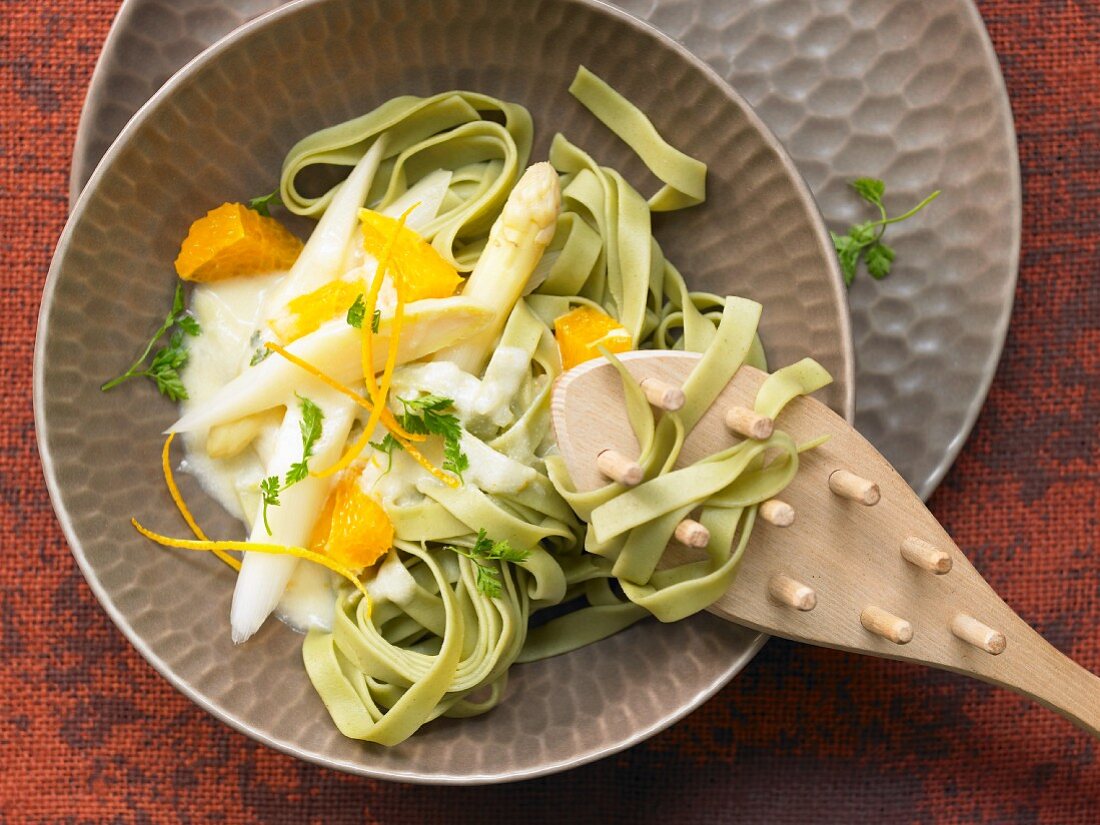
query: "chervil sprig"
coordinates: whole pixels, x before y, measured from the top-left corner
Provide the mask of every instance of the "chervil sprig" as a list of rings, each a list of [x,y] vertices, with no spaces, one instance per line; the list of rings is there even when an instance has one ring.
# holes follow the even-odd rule
[[[278,188],[276,190],[266,195],[259,196],[251,199],[246,203],[247,207],[266,217],[270,217],[270,207],[283,205]]]
[[[889,218],[884,203],[885,183],[878,179],[865,177],[854,180],[849,184],[863,200],[877,208],[881,219],[856,223],[843,235],[830,231],[846,283],[850,285],[854,279],[861,259],[865,264],[869,274],[876,279],[883,279],[890,273],[896,254],[893,248],[882,242],[882,238],[888,225],[906,220],[919,212],[941,194],[939,190],[932,193],[915,206],[901,215]]]
[[[459,419],[452,413],[444,412],[453,407],[453,399],[430,394],[414,399],[397,398],[404,408],[399,418],[402,427],[409,433],[441,436],[444,440],[444,458],[443,469],[453,473],[461,479],[463,474],[469,467],[468,457],[461,449],[462,428]],[[400,443],[388,433],[380,442],[371,442],[371,446],[389,457],[391,467],[393,451],[403,449]]]
[[[399,451],[404,449],[400,442],[390,433],[386,433],[383,439],[379,442],[370,441],[370,446],[387,456],[388,460],[386,472],[392,470],[393,454],[395,450]]]
[[[269,536],[272,534],[268,519],[268,510],[269,506],[280,506],[279,496],[281,491],[280,481],[277,475],[272,475],[262,480],[260,484],[260,491],[263,502],[262,516],[265,528]]]
[[[357,329],[362,329],[362,326],[366,310],[364,296],[361,292],[356,298],[354,302],[347,312],[346,316],[346,320],[349,325]],[[375,309],[372,316],[371,329],[372,333],[377,333],[379,329],[381,310]]]
[[[182,284],[177,284],[171,309],[162,325],[153,336],[140,356],[127,371],[102,385],[100,390],[107,391],[134,377],[147,377],[153,381],[161,393],[173,401],[187,399],[188,395],[179,374],[189,360],[189,349],[184,345],[185,336],[198,336],[201,332],[201,327],[195,318],[187,314],[183,294]],[[154,347],[174,327],[167,344],[157,351],[146,368],[145,363]]]
[[[302,417],[300,425],[303,447],[303,456],[301,461],[292,464],[286,475],[284,488],[300,481],[309,475],[308,460],[313,454],[314,447],[322,432],[324,415],[321,409],[308,398],[295,394],[299,400]]]
[[[263,519],[268,535],[272,534],[268,521],[268,507],[280,505],[279,495],[294,484],[307,478],[309,474],[308,460],[312,457],[315,444],[322,434],[324,415],[319,406],[306,397],[296,394],[299,400],[302,417],[299,425],[303,444],[303,453],[301,461],[292,464],[285,475],[281,484],[278,475],[267,476],[260,484],[260,491],[263,501]]]
[[[480,529],[473,546],[469,549],[448,544],[446,548],[475,562],[477,569],[476,585],[479,591],[492,598],[501,596],[502,590],[499,574],[499,569],[496,565],[486,564],[485,561],[497,561],[517,563],[526,560],[530,554],[530,550],[516,550],[506,540],[494,541],[486,536],[486,529]]]

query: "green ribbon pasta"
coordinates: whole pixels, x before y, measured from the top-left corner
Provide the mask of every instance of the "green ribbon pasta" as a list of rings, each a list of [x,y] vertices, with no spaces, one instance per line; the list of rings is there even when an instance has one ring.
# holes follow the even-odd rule
[[[637,108],[582,66],[569,91],[639,155],[663,185],[648,201],[615,170],[602,166],[559,133],[552,142],[549,160],[561,176],[562,206],[554,238],[511,314],[483,375],[461,378],[495,403],[467,399],[464,424],[472,445],[523,465],[522,483],[448,486],[426,476],[402,494],[383,502],[396,534],[394,547],[365,583],[370,600],[349,589],[340,593],[332,632],[310,631],[302,648],[306,671],[342,734],[392,746],[438,716],[466,717],[486,712],[503,698],[511,665],[560,655],[609,636],[649,616],[670,622],[703,610],[727,589],[749,542],[758,504],[780,492],[797,471],[800,448],[779,429],[766,441],[740,443],[687,467],[677,466],[684,439],[743,363],[767,368],[757,331],[761,308],[756,302],[690,291],[653,236],[651,213],[689,207],[704,200],[706,166],[666,143]],[[532,143],[532,119],[522,107],[477,93],[457,91],[426,97],[399,97],[360,117],[314,133],[294,146],[284,162],[279,190],[289,210],[315,218],[324,212],[340,184],[308,195],[308,181],[327,167],[351,167],[380,139],[384,156],[367,202],[379,209],[393,202],[419,181],[443,168],[452,174],[439,213],[421,232],[441,255],[460,270],[471,270],[509,193],[528,161]],[[630,424],[641,447],[644,482],[631,490],[615,483],[589,492],[574,489],[550,430],[550,394],[562,367],[554,335],[554,320],[581,304],[606,312],[628,329],[636,348],[681,349],[703,355],[684,385],[687,403],[679,412],[656,417],[639,385],[612,355],[622,377]],[[827,384],[829,374],[808,359],[769,376],[757,396],[756,409],[774,418],[791,399]],[[677,523],[694,512],[712,536],[700,560],[679,560],[666,551]],[[453,550],[475,548],[479,532],[527,553],[522,561],[467,557]],[[487,575],[500,586],[489,592],[482,586]]]

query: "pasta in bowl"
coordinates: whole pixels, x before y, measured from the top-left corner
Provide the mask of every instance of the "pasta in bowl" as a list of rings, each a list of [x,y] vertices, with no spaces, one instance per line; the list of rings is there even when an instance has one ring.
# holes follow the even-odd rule
[[[621,747],[685,711],[685,702],[662,697],[663,689],[700,663],[684,645],[662,684],[646,685],[636,672],[626,686],[655,721],[608,733],[614,709],[599,709],[586,724],[577,719],[607,687],[606,679],[565,713],[527,688],[524,670],[566,676],[557,696],[582,691],[602,663],[620,675],[653,654],[665,627],[648,622],[624,634],[607,635],[639,619],[646,611],[610,587],[609,569],[579,551],[585,532],[561,479],[554,481],[547,424],[537,419],[566,350],[619,344],[704,347],[719,331],[729,303],[691,291],[650,235],[650,212],[691,204],[691,173],[651,163],[661,181],[647,205],[627,176],[646,181],[631,149],[597,136],[598,122],[582,110],[586,142],[532,135],[521,110],[558,127],[566,103],[543,82],[534,94],[506,94],[517,72],[487,68],[458,94],[442,92],[437,69],[388,88],[429,94],[375,97],[376,109],[301,139],[284,159],[280,192],[291,211],[321,219],[286,274],[246,290],[232,279],[204,282],[191,296],[199,327],[181,382],[196,389],[175,429],[191,440],[188,466],[196,468],[216,431],[223,460],[241,463],[219,497],[231,509],[235,499],[252,532],[231,612],[226,609],[238,641],[252,634],[272,607],[301,626],[317,621],[306,642],[306,668],[341,730],[396,747],[384,753],[341,742],[315,720],[322,706],[296,683],[292,703],[255,691],[292,681],[289,634],[268,628],[236,650],[209,632],[204,649],[181,657],[200,672],[198,694],[232,677],[238,709],[265,702],[277,718],[246,728],[312,758],[378,775],[454,781],[540,773]],[[669,216],[654,234],[678,256],[694,287],[726,279],[737,245],[715,250],[740,215],[749,228],[775,190],[746,174],[737,182],[753,195],[715,228],[712,208],[736,205],[734,176],[753,167],[715,168],[713,150],[684,145],[712,165],[708,204]],[[365,489],[395,531],[385,559],[357,590],[299,557],[328,548],[311,537],[323,511],[330,510],[327,541],[371,508],[354,503]],[[758,126],[704,71],[655,36],[611,12],[566,2],[572,21],[590,18],[589,35],[619,29],[670,50],[666,56],[711,92],[722,113]],[[234,188],[195,189],[190,216],[179,208],[174,243],[166,226],[149,246],[149,261],[163,271],[190,222],[230,191],[243,199],[268,187],[281,158]],[[295,14],[275,15],[239,36],[238,50],[262,49],[312,20],[342,20],[348,9],[331,2],[303,4]],[[510,725],[510,763],[479,767],[455,753],[424,757],[432,743],[481,739],[485,725]],[[827,249],[801,184],[787,178],[784,206],[809,210],[805,238],[785,225],[787,266],[802,266]],[[761,335],[780,364],[810,349],[845,385],[845,349],[813,348],[821,304],[801,319],[800,341],[773,344],[766,324]],[[516,668],[510,684],[502,678],[512,663],[568,649],[557,641],[579,630],[605,652],[585,664],[590,674],[569,673],[571,654]],[[209,508],[184,474],[178,482],[209,535],[234,536],[232,522]],[[231,359],[206,336],[229,304],[245,319]],[[180,543],[166,526],[164,499],[128,508],[147,532]],[[540,610],[584,595],[591,615],[563,635],[572,614],[537,617]],[[278,680],[241,679],[236,670],[246,655],[281,664]],[[340,602],[326,629],[320,600],[278,605],[288,583],[294,593],[327,593]],[[300,191],[297,181],[336,166],[353,170],[342,184]],[[195,558],[176,562],[175,587],[201,575],[212,592],[210,567]],[[370,673],[348,668],[351,648],[393,653]],[[819,301],[835,290],[833,266],[824,257],[816,262],[823,281],[799,300]],[[433,722],[407,742],[404,738],[434,716],[479,714],[506,693],[517,698],[478,718]],[[761,150],[775,148],[743,124],[726,131],[752,159],[752,134]],[[176,269],[204,279],[210,263],[181,255]],[[748,279],[743,290],[767,306],[772,282]],[[122,167],[138,142],[145,118],[111,161]],[[126,552],[145,564],[156,548],[125,538]],[[493,264],[494,232],[513,244],[509,259]],[[200,63],[191,70],[207,101],[218,99]],[[609,91],[590,108],[623,110],[624,100]],[[142,411],[168,429],[152,398],[138,395]],[[601,85],[595,76],[580,72],[578,99]],[[281,709],[294,707],[315,715],[307,730]],[[210,218],[244,225],[255,218],[239,210]],[[430,35],[398,18],[392,28],[406,37]],[[460,295],[442,265],[469,275]],[[622,163],[597,162],[589,148],[617,153]],[[773,161],[772,174],[790,174],[781,155],[755,157]],[[264,544],[300,548],[298,556],[262,551]],[[649,149],[621,130],[642,159],[652,162]],[[333,550],[326,556],[348,570],[354,561]],[[187,372],[224,370],[205,384]],[[593,66],[618,85],[622,69]],[[564,212],[539,207],[546,197],[562,201]],[[687,705],[712,691],[703,678]],[[424,673],[446,660],[444,681]],[[577,70],[576,62],[559,76],[564,90]],[[208,467],[207,489],[218,491],[217,472]],[[535,166],[517,183],[530,157],[549,159]],[[593,731],[603,745],[576,745]],[[187,104],[187,84],[177,79],[179,100]],[[147,606],[136,623],[158,621]],[[494,7],[485,17],[523,13]],[[595,315],[560,323],[579,309]],[[523,705],[518,715],[501,715],[511,703]],[[233,66],[233,42],[220,65]],[[661,115],[643,106],[663,133]],[[544,623],[527,632],[528,614]],[[778,317],[794,305],[785,295]],[[277,423],[271,406],[286,407]]]

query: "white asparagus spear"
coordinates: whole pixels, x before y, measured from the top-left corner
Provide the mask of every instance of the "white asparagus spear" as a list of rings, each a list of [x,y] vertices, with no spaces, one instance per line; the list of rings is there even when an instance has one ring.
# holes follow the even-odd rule
[[[450,361],[471,374],[480,376],[514,306],[522,295],[531,275],[553,237],[560,208],[560,186],[557,173],[549,163],[541,162],[529,167],[513,189],[500,216],[491,228],[487,245],[465,285],[462,295],[486,305],[494,314],[493,323],[462,343],[438,352],[434,359]]]
[[[267,314],[269,318],[279,313],[291,299],[313,291],[340,276],[346,249],[358,222],[358,210],[365,201],[384,152],[387,137],[383,134],[374,143],[339,187],[269,306]]]
[[[270,427],[277,427],[281,421],[281,410],[271,409],[258,413],[252,414],[231,422],[211,427],[206,439],[205,448],[207,454],[212,458],[228,458],[238,455],[256,439],[262,431]]]
[[[245,553],[233,596],[230,618],[233,642],[242,643],[254,634],[277,604],[299,561],[296,557]],[[319,511],[331,486],[330,478],[318,478],[311,475],[281,491],[279,505],[268,507],[267,521],[271,528],[270,536],[264,522],[261,502],[249,540],[253,542],[300,546],[306,546]],[[309,466],[312,470],[323,469],[339,459],[347,439],[354,416],[354,404],[338,393],[308,376],[298,383],[299,392],[319,406],[324,414],[321,435],[315,444]],[[268,475],[278,475],[281,481],[292,464],[302,459],[303,449],[300,425],[302,414],[296,399],[289,407],[278,432],[274,457],[267,467]]]
[[[201,405],[190,410],[170,428],[169,432],[190,432],[229,422],[284,403],[308,373],[276,354],[272,354],[256,366],[248,368]],[[443,299],[425,299],[407,305],[398,348],[398,364],[413,361],[466,338],[484,328],[493,319],[489,309],[462,296]],[[353,384],[363,380],[360,332],[338,319],[290,344],[286,349],[342,383]],[[383,318],[373,342],[374,368],[376,372],[382,369],[387,355],[391,318]]]
[[[250,367],[189,416],[208,419],[205,426],[236,420],[248,414],[279,405],[288,407],[277,434],[274,456],[265,469],[266,476],[277,475],[282,479],[292,463],[301,459],[300,407],[293,393],[307,386],[312,400],[322,406],[326,419],[320,442],[315,447],[312,467],[326,466],[338,459],[350,429],[354,404],[307,374],[277,357],[270,357],[256,367]],[[365,201],[385,150],[386,135],[379,137],[340,186],[282,284],[264,309],[267,320],[281,312],[289,301],[339,277],[348,245],[356,229],[359,209]],[[276,605],[298,561],[292,557],[245,553],[235,587],[230,620],[234,642],[243,642],[256,632]],[[268,508],[269,535],[260,512],[254,520],[250,540],[285,545],[301,545],[307,541],[329,486],[329,480],[308,477],[282,492],[280,506]],[[258,376],[277,371],[280,366],[294,371],[266,387],[268,402],[258,407],[250,397]],[[210,421],[210,413],[236,393],[252,404],[251,410]],[[308,350],[309,344],[304,337],[302,347]]]

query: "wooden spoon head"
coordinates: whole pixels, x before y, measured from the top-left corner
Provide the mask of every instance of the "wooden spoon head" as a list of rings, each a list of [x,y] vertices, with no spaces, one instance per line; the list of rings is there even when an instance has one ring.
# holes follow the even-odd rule
[[[627,418],[624,393],[620,376],[608,361],[601,358],[586,362],[561,375],[554,388],[551,405],[552,422],[559,449],[577,489],[584,491],[605,486],[609,481],[597,468],[597,455],[609,448],[633,459],[639,455],[639,446]],[[767,374],[750,367],[742,367],[711,408],[687,437],[677,467],[686,466],[731,445],[735,439],[724,424],[724,410],[733,406],[751,406]],[[677,386],[681,385],[701,358],[699,354],[671,351],[635,351],[617,356],[637,380],[652,378]],[[816,405],[834,418],[841,419],[822,405]]]
[[[710,611],[743,625],[802,642],[930,665],[973,675],[1033,696],[1095,732],[1100,724],[1100,682],[1049,646],[996,595],[892,466],[841,417],[813,398],[796,398],[774,423],[800,444],[829,434],[828,442],[800,456],[799,471],[782,496],[798,516],[785,530],[758,519],[735,582]],[[596,489],[609,483],[597,468],[596,455],[610,448],[628,459],[638,458],[639,446],[628,421],[620,375],[608,361],[598,358],[563,374],[554,388],[551,411],[560,452],[578,490]],[[724,414],[732,405],[751,408],[766,374],[744,366],[688,435],[676,467],[685,466],[725,448],[740,438],[727,427]],[[681,386],[701,356],[682,352],[649,351],[624,354],[619,358],[636,380],[651,378]],[[673,542],[665,553],[666,560],[678,561],[684,551]]]

